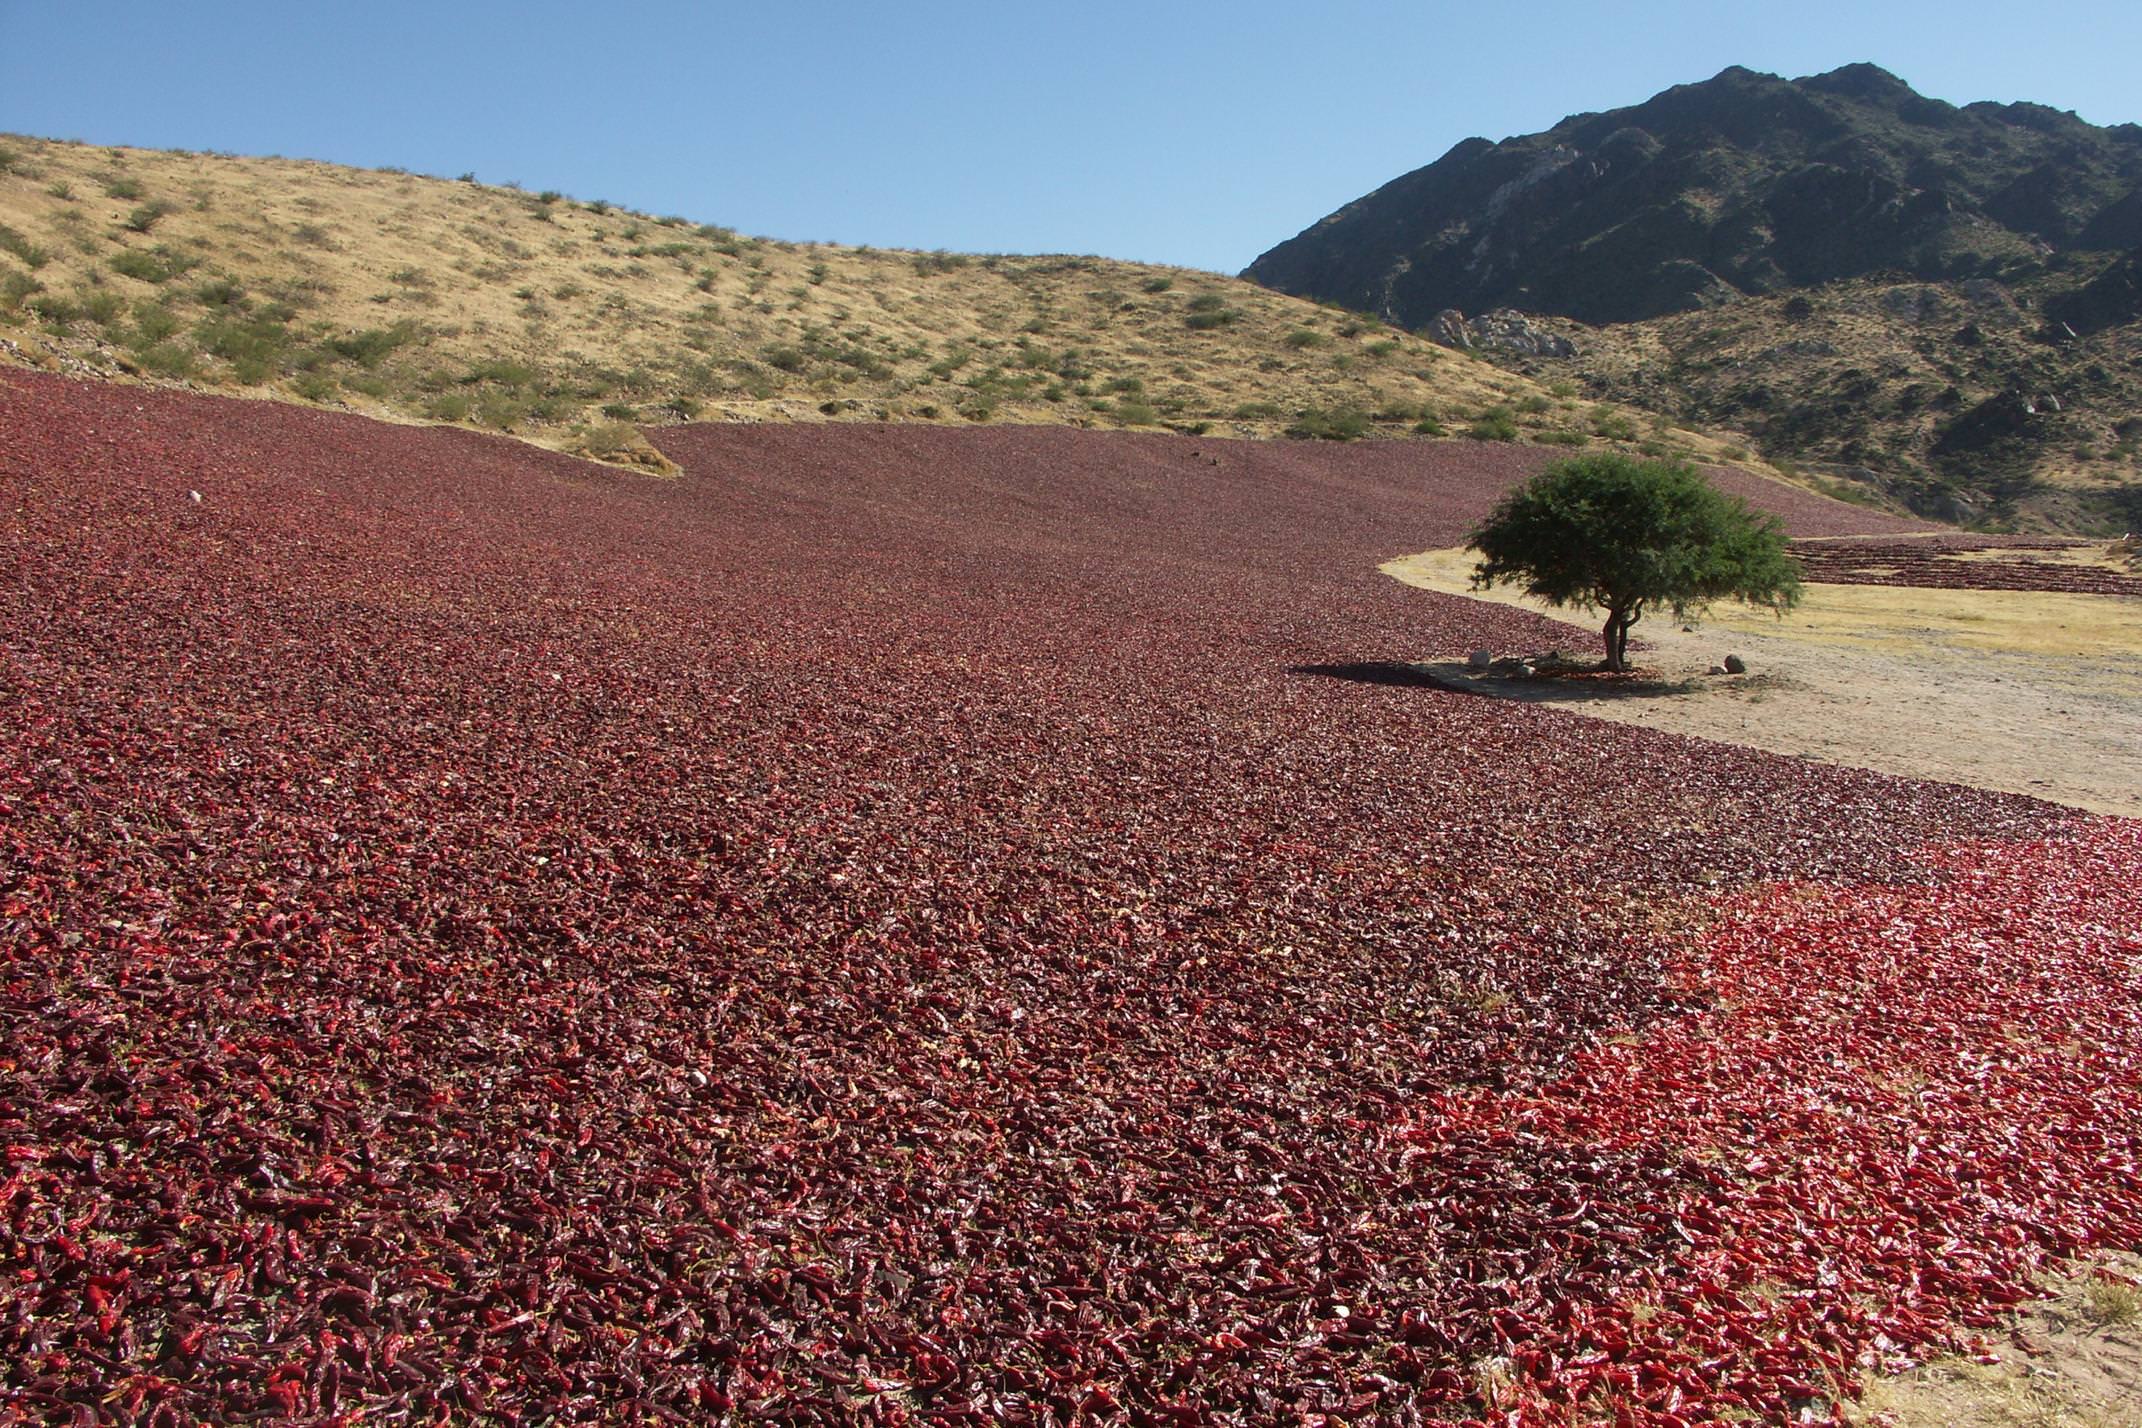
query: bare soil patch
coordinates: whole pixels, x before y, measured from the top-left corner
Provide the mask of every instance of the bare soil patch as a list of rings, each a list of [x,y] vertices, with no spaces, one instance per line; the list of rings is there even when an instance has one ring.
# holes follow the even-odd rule
[[[1869,1386],[1851,1420],[1868,1428],[2131,1428],[2142,1425],[2142,1326],[2134,1315],[2135,1279],[2142,1270],[2142,1255],[2112,1255],[2050,1285],[2047,1297],[2023,1315],[2009,1342],[1985,1356],[1990,1362],[1950,1356]]]
[[[2142,602],[2132,597],[2027,591],[1810,584],[1804,605],[1781,620],[1724,607],[1691,628],[1656,619],[1639,626],[1645,668],[1626,678],[1574,677],[1548,662],[1529,675],[1465,669],[1466,651],[1441,651],[1423,667],[1438,682],[1504,698],[1561,705],[1597,717],[1852,766],[2035,796],[2096,811],[2142,816]],[[1507,591],[1471,593],[1469,553],[1450,548],[1388,562],[1384,572],[1418,587],[1546,612],[1546,607]],[[1597,634],[1585,630],[1563,647],[1571,663],[1594,658]],[[1729,652],[1750,666],[1746,676],[1710,675]],[[1497,652],[1546,656],[1546,649]]]

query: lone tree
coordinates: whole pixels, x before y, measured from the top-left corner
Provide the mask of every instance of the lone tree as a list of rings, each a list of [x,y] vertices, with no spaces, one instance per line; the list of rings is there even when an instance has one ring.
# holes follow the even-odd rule
[[[1474,570],[1475,589],[1510,582],[1550,604],[1605,611],[1606,669],[1625,671],[1628,634],[1648,606],[1665,605],[1679,618],[1727,597],[1783,613],[1799,601],[1797,564],[1785,552],[1785,535],[1775,518],[1753,514],[1741,499],[1725,497],[1685,462],[1641,461],[1616,453],[1600,453],[1558,461],[1504,498],[1467,540],[1483,557]]]

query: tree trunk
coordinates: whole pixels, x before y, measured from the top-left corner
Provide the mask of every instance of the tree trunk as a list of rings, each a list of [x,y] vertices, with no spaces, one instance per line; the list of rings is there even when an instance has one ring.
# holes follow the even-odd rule
[[[1640,619],[1641,606],[1633,606],[1626,608],[1609,607],[1609,617],[1605,627],[1606,669],[1611,672],[1623,672],[1627,669],[1626,652],[1629,630]]]

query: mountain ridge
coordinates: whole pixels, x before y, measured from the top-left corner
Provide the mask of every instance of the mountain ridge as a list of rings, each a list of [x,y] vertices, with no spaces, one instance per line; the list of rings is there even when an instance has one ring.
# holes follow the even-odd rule
[[[1670,420],[1745,431],[1768,459],[1805,465],[1945,520],[2114,531],[2142,524],[2142,125],[2101,126],[2031,101],[1955,105],[1922,96],[1890,72],[1863,62],[1793,81],[1736,66],[1621,109],[1567,116],[1552,129],[1503,140],[1465,139],[1433,163],[1398,177],[1260,256],[1244,276],[1290,293],[1361,308],[1543,379],[1580,378],[1591,395],[1643,407]]]
[[[1599,322],[1638,320],[1727,300],[1897,268],[1922,278],[1997,276],[2030,268],[2050,249],[2142,243],[2142,126],[2096,127],[2072,114],[2029,103],[1953,105],[1923,96],[1879,66],[1858,64],[1793,81],[1735,66],[1706,81],[1669,88],[1636,106],[1569,116],[1549,130],[1495,142],[1474,138],[1329,215],[1253,260],[1243,275],[1278,290],[1343,303],[1415,328],[1442,309],[1516,308]]]

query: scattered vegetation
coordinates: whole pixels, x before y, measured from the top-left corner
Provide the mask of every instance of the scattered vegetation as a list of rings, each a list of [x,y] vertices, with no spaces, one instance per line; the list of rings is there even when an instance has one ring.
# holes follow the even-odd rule
[[[1441,434],[1444,412],[1517,405],[1540,391],[1525,378],[1414,346],[1378,322],[1285,298],[1233,279],[1088,258],[893,252],[746,238],[723,226],[622,212],[603,200],[270,161],[230,165],[29,140],[19,147],[39,182],[0,197],[0,321],[35,330],[39,347],[109,362],[111,343],[134,370],[471,423],[578,451],[605,445],[604,426],[743,415],[842,420],[1050,421],[1275,436],[1291,430],[1326,440]],[[123,203],[101,234],[54,187]],[[1545,415],[1524,428],[1542,439],[1556,427]]]

